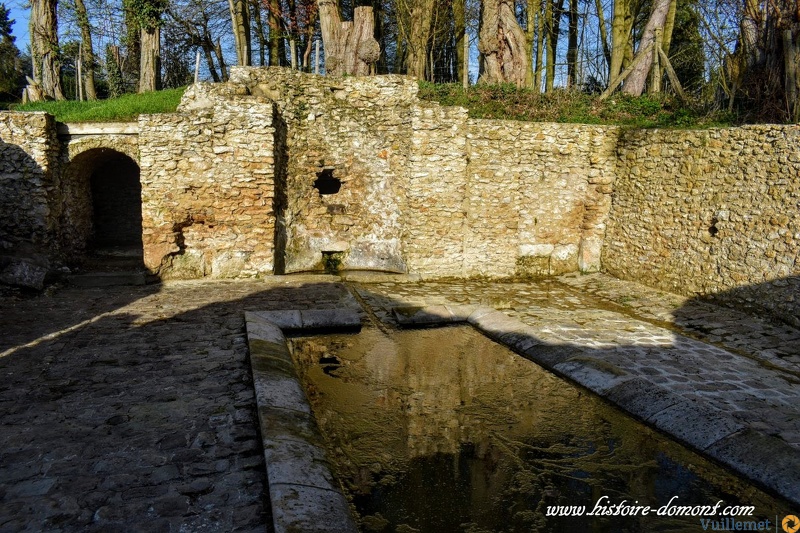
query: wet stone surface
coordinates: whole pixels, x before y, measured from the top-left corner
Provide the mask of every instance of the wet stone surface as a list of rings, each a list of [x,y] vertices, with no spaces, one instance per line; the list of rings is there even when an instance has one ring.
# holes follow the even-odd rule
[[[744,315],[597,275],[525,283],[380,281],[376,283],[331,283],[339,278],[316,276],[236,282],[175,282],[156,286],[91,289],[55,288],[38,297],[5,290],[0,293],[0,531],[265,531],[270,523],[266,479],[244,329],[244,312],[289,309],[352,309],[381,327],[395,327],[390,308],[451,303],[491,306],[528,325],[555,358],[561,346],[579,355],[581,360],[614,376],[658,384],[684,399],[722,410],[746,427],[800,448],[800,331]],[[370,305],[360,310],[359,300]]]

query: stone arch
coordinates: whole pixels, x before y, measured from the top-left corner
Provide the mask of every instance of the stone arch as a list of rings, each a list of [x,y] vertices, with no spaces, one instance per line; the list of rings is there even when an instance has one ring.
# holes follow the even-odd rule
[[[142,249],[142,210],[140,172],[138,161],[138,145],[130,142],[105,142],[97,138],[87,138],[68,144],[62,180],[64,199],[61,216],[62,244],[66,250],[74,250],[79,257],[104,249],[115,248],[127,257],[137,257],[141,261]]]

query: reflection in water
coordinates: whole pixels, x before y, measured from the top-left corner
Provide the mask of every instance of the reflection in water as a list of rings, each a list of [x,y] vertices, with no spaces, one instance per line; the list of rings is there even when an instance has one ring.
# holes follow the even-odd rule
[[[587,513],[603,495],[613,504],[624,501],[658,508],[677,495],[681,505],[712,505],[719,500],[756,506],[756,515],[774,520],[774,516],[788,510],[785,506],[606,405],[602,400],[572,385],[466,327],[393,332],[390,337],[373,328],[356,335],[294,339],[294,354],[337,472],[361,518],[362,531],[498,532],[505,531],[701,531],[700,517],[547,517],[547,505],[587,506]]]

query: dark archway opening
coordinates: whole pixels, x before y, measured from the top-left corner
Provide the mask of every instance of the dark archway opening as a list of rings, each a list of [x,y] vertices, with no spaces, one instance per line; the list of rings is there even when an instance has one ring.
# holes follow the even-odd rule
[[[90,181],[92,204],[92,224],[93,230],[89,248],[95,252],[110,249],[124,249],[141,254],[142,246],[142,215],[141,186],[138,165],[127,156],[119,155],[99,163],[92,173]]]

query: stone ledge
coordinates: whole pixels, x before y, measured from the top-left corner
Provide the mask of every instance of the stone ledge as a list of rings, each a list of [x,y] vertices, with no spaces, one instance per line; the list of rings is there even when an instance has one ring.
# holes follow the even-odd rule
[[[323,441],[301,383],[297,376],[282,329],[290,329],[295,331],[342,328],[351,329],[361,326],[360,315],[354,310],[294,310],[245,312],[246,328],[271,502],[274,528],[277,533],[300,531],[311,533],[357,533],[357,528],[350,512],[348,503],[333,477],[322,445]]]
[[[59,137],[70,137],[86,135],[139,135],[139,126],[138,122],[110,122],[108,123],[57,123],[57,133]]]

